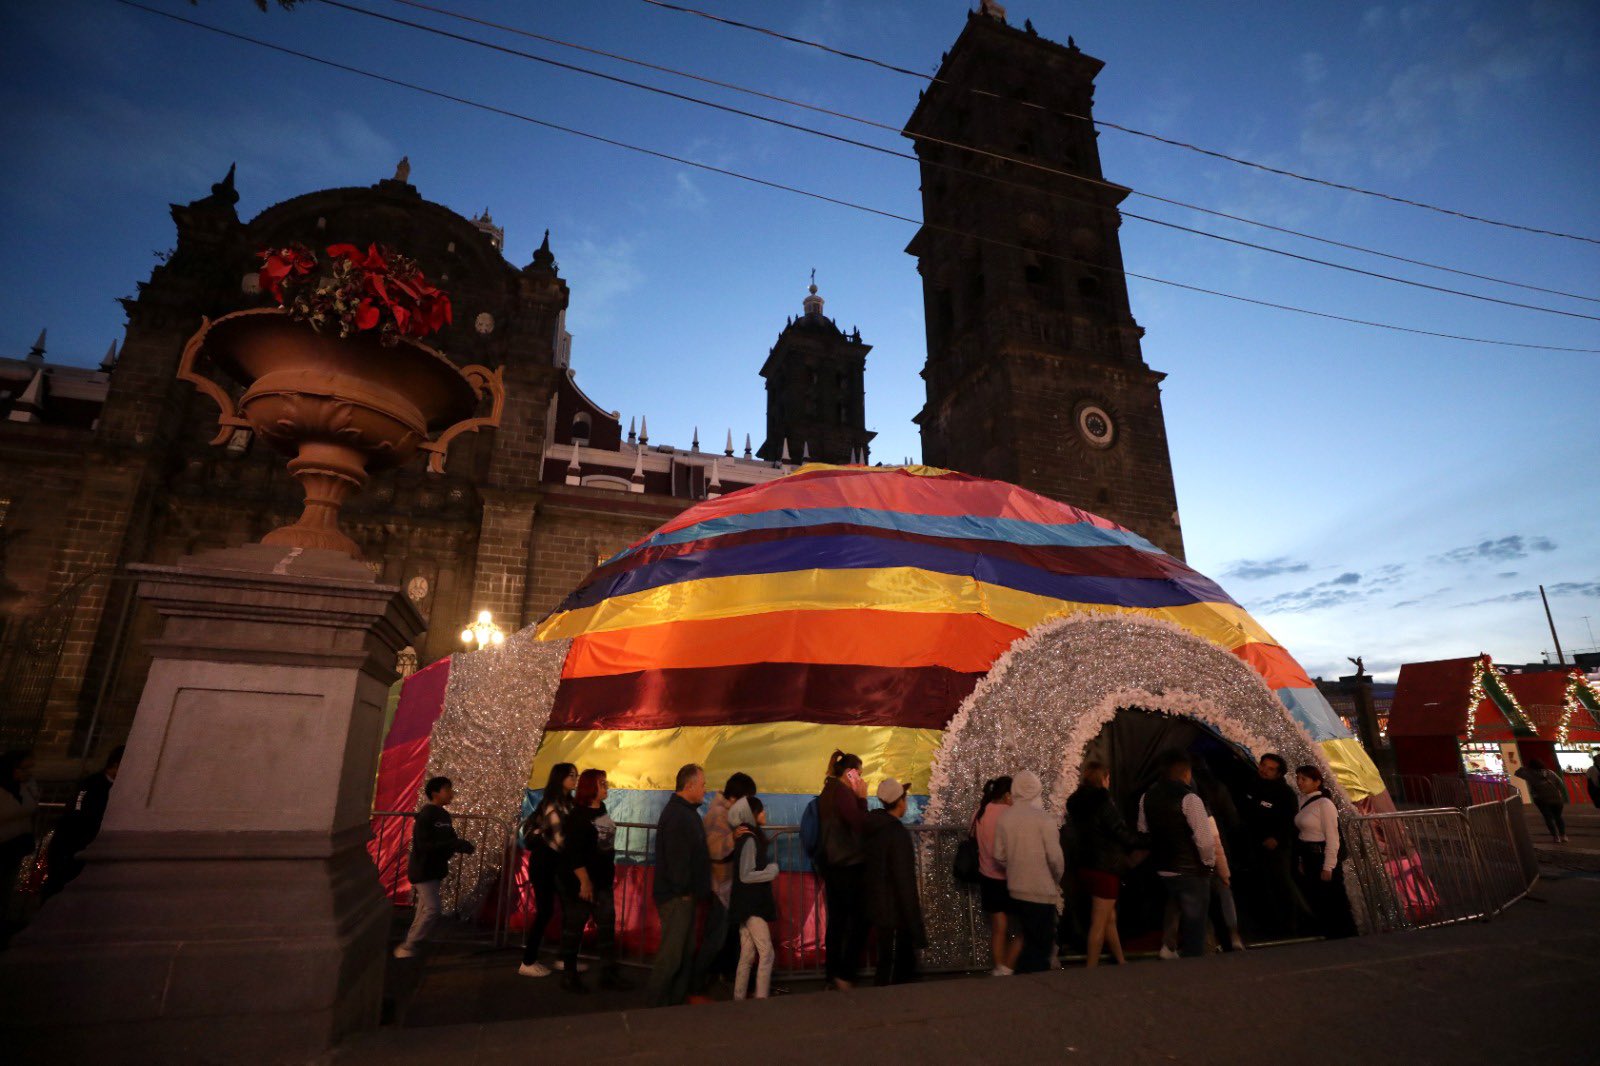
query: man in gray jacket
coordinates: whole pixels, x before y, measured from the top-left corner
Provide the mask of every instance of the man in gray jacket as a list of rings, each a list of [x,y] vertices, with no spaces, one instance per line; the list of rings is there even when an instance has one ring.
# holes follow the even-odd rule
[[[1047,971],[1055,934],[1065,863],[1060,844],[1058,820],[1044,809],[1041,797],[1042,785],[1036,774],[1025,769],[1012,776],[1012,806],[997,822],[994,843],[995,860],[1005,866],[1007,886],[1012,902],[1011,912],[1021,927],[1023,944],[1015,968],[1017,974]]]

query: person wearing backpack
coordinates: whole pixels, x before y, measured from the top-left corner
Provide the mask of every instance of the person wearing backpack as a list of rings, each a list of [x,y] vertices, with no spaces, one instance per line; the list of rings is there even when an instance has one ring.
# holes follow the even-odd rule
[[[1296,784],[1300,793],[1300,807],[1295,819],[1297,838],[1295,849],[1296,873],[1302,893],[1312,910],[1312,920],[1318,932],[1326,938],[1347,937],[1355,933],[1340,863],[1341,853],[1338,809],[1318,767],[1309,764],[1296,767]]]
[[[738,929],[740,945],[733,994],[735,1000],[747,998],[752,967],[755,972],[755,999],[766,999],[769,995],[774,956],[770,926],[776,919],[773,883],[779,874],[779,866],[770,849],[770,842],[763,829],[767,819],[759,797],[749,795],[736,799],[727,815],[734,832],[733,871],[729,899],[729,919],[734,928]]]
[[[1515,771],[1515,775],[1527,783],[1533,804],[1540,812],[1548,829],[1557,843],[1567,842],[1564,808],[1568,799],[1565,783],[1559,775],[1546,767],[1540,759],[1530,756],[1523,767]]]
[[[1010,776],[1001,776],[985,782],[971,830],[977,846],[980,904],[989,926],[991,939],[992,976],[1008,976],[1013,973],[1022,944],[1018,931],[1010,926],[1011,899],[1007,888],[1005,867],[994,855],[995,830],[1000,819],[1012,806],[1012,780]]]
[[[817,801],[820,829],[819,856],[827,910],[825,941],[825,973],[832,989],[847,990],[854,986],[867,935],[867,929],[863,895],[864,857],[862,838],[867,815],[866,788],[859,756],[836,750],[830,757],[828,773]]]
[[[522,834],[527,851],[527,875],[535,900],[534,916],[525,933],[522,962],[518,969],[519,975],[538,978],[548,976],[553,970],[538,959],[545,932],[553,917],[564,832],[562,823],[573,807],[573,794],[579,782],[578,768],[572,763],[557,763],[551,769],[539,803],[523,823]],[[557,969],[563,965],[558,959]]]

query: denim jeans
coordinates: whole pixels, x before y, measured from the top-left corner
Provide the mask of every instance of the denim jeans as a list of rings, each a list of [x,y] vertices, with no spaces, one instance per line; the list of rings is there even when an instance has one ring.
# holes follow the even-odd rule
[[[414,894],[414,919],[403,945],[406,950],[413,952],[427,936],[435,924],[442,910],[440,891],[442,881],[435,880],[426,882],[414,882],[412,886]]]
[[[1194,957],[1203,956],[1205,951],[1207,917],[1210,900],[1210,876],[1179,875],[1161,877],[1170,898],[1176,903],[1179,914],[1179,953],[1184,956]]]

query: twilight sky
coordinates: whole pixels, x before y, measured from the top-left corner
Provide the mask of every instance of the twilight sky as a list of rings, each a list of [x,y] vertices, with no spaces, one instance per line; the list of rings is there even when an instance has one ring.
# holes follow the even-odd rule
[[[764,397],[757,369],[815,266],[828,313],[869,341],[868,414],[881,461],[917,456],[924,318],[907,226],[598,145],[219,38],[103,0],[8,5],[0,47],[0,355],[20,356],[47,325],[52,359],[93,364],[123,327],[117,304],[174,241],[166,204],[198,198],[236,160],[243,218],[301,192],[386,178],[404,153],[421,194],[470,215],[487,206],[506,230],[508,259],[525,264],[545,227],[572,292],[573,363],[588,393],[629,415],[646,414],[660,443],[762,434]],[[1189,559],[1250,609],[1314,674],[1337,675],[1357,653],[1383,678],[1405,661],[1491,652],[1499,661],[1532,661],[1551,646],[1536,588],[1547,585],[1565,649],[1593,647],[1600,624],[1599,355],[1484,347],[1324,321],[1134,281],[1131,295],[1149,364],[1168,373],[1164,399]],[[1581,0],[1399,4],[1120,3],[1017,2],[1009,16],[1103,59],[1096,116],[1264,162],[1496,218],[1600,239],[1600,9]],[[247,0],[146,0],[167,10],[487,103],[904,214],[919,214],[915,165],[493,53],[314,3],[260,14]],[[1479,273],[1600,298],[1600,245],[1499,229],[1265,174],[1107,130],[1100,138],[1106,176],[1135,188]],[[628,0],[484,2],[433,0],[437,5],[895,124],[915,105],[917,80]],[[1336,272],[1128,220],[1122,229],[1129,270],[1269,300],[1452,333],[1600,350],[1600,323],[1483,303]],[[929,72],[962,27],[968,0],[701,0],[700,6]],[[1454,288],[1600,316],[1600,305],[1385,262],[1134,199],[1137,212]],[[902,138],[509,36],[508,44],[898,148]],[[485,37],[492,34],[382,0],[352,2]]]

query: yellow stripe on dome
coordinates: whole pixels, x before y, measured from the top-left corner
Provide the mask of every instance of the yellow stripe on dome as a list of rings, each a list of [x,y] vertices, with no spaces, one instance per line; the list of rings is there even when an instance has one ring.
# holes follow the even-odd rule
[[[1359,741],[1353,738],[1336,738],[1321,741],[1320,745],[1330,765],[1352,802],[1358,802],[1385,791],[1386,787],[1377,768]]]
[[[820,789],[830,754],[836,749],[858,754],[863,761],[862,775],[872,784],[889,775],[910,783],[912,793],[927,794],[932,757],[944,735],[942,730],[886,726],[843,726],[788,722],[753,725],[701,726],[653,730],[547,731],[530,773],[528,788],[542,788],[552,766],[560,761],[605,770],[611,788],[672,791],[677,768],[691,762],[704,766],[709,781],[721,783],[736,771],[751,773],[764,793],[813,794]]]
[[[683,620],[730,618],[776,611],[854,609],[932,613],[980,614],[1026,631],[1043,621],[1070,613],[1094,612],[1131,614],[1168,621],[1230,651],[1250,642],[1277,645],[1264,628],[1237,605],[1205,602],[1171,607],[1139,608],[1070,602],[965,578],[909,567],[865,569],[811,569],[772,574],[727,576],[675,583],[607,599],[595,605],[550,616],[538,629],[538,639],[549,640]]]
[[[915,476],[930,477],[944,476],[953,472],[949,469],[917,464],[865,468],[857,466],[812,462],[803,465],[785,476],[792,476],[830,470],[846,470],[863,473],[901,472]]]

